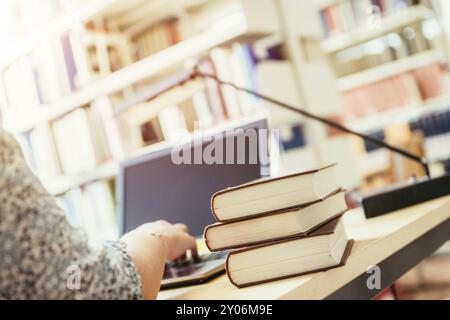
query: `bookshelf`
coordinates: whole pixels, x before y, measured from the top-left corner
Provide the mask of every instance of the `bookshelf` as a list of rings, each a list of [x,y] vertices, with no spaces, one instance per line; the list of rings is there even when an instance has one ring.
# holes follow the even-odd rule
[[[320,10],[337,4],[339,4],[341,2],[343,2],[343,0],[317,0],[316,3],[317,10],[318,9]]]
[[[52,195],[57,196],[62,194],[76,187],[79,187],[96,181],[103,180],[109,180],[115,178],[119,170],[119,164],[112,162],[111,163],[103,164],[91,171],[86,171],[76,175],[59,176],[44,184],[46,188]]]
[[[423,127],[424,119],[443,117],[450,108],[447,37],[442,27],[435,1],[395,1],[385,0],[376,2],[352,0],[324,1],[316,0],[315,6],[324,31],[321,36],[320,47],[333,71],[336,90],[342,99],[336,100],[342,107],[341,114],[346,124],[353,129],[360,132],[382,134],[387,127],[397,123],[405,123],[410,125],[411,129],[430,130]],[[367,165],[360,164],[363,179],[385,173],[390,170],[389,159],[382,150],[367,150],[360,154],[361,150],[353,151],[357,157],[361,157]],[[448,148],[449,141],[444,135],[425,131],[425,152],[433,163],[446,156],[434,156],[434,149]],[[373,4],[379,4],[379,16],[370,16],[377,11]],[[352,16],[355,20],[348,24],[343,23]],[[429,28],[434,29],[431,34]],[[421,121],[421,126],[416,125]]]
[[[58,196],[63,194],[74,188],[80,187],[96,181],[107,180],[112,180],[116,178],[119,173],[120,167],[120,162],[110,161],[111,162],[100,165],[92,170],[82,172],[76,175],[71,175],[59,176],[44,184],[47,190],[54,196]],[[201,132],[206,136],[213,136],[214,134],[218,134],[229,128],[241,127],[247,124],[255,122],[262,119],[267,119],[268,115],[263,109],[251,115],[226,121]],[[169,149],[176,146],[177,142],[162,141],[161,142],[144,147],[136,151],[127,158],[132,159],[147,154]],[[193,133],[185,138],[195,138],[198,133]],[[125,162],[127,159],[123,159]]]
[[[433,12],[428,8],[421,5],[405,8],[396,13],[389,14],[381,19],[379,27],[364,26],[343,34],[332,36],[322,42],[322,48],[325,52],[330,53],[336,52],[381,36],[400,28],[411,24],[415,22],[425,20],[433,17]]]
[[[64,14],[35,30],[30,34],[26,34],[20,39],[0,57],[0,70],[5,68],[16,60],[27,54],[38,46],[40,42],[44,41],[51,36],[60,34],[73,28],[81,23],[100,17],[118,17],[123,16],[123,20],[128,20],[131,24],[136,18],[136,13],[140,14],[142,18],[151,13],[153,19],[161,19],[168,16],[175,16],[177,12],[190,7],[202,4],[210,0],[172,0],[169,6],[165,0],[130,0],[126,1],[112,0],[98,0],[94,1],[86,0],[63,1],[66,7]]]
[[[24,37],[20,39],[10,48],[4,52],[2,52],[2,57],[0,57],[0,70],[5,68],[16,60],[32,51],[40,42],[55,34],[60,34],[73,27],[74,24],[83,22],[91,18],[114,4],[120,2],[117,0],[99,0],[82,3],[84,4],[78,6],[69,13],[66,13],[30,34],[25,35]]]
[[[285,40],[285,46],[292,63],[299,100],[298,106],[312,113],[336,120],[341,111],[341,99],[336,86],[336,77],[328,61],[328,57],[321,47],[323,32],[315,1],[284,0],[279,2],[278,9],[283,22],[283,26],[286,31]],[[317,166],[333,163],[338,163],[338,178],[349,190],[359,185],[361,181],[361,176],[357,164],[352,156],[351,141],[344,135],[332,133],[326,126],[313,120],[304,119],[304,129],[307,145],[311,147],[310,155],[298,151],[291,160],[298,164],[297,169],[303,164],[313,163]]]
[[[6,129],[15,134],[27,131],[40,123],[50,121],[92,101],[98,96],[110,94],[123,89],[135,83],[150,77],[155,77],[169,71],[181,67],[188,59],[200,56],[210,49],[231,42],[245,39],[250,40],[266,36],[273,32],[278,32],[276,25],[272,24],[260,29],[254,27],[241,15],[234,15],[222,21],[213,28],[188,39],[113,73],[91,84],[84,88],[49,105],[42,105],[31,117],[28,110],[25,114],[5,114]],[[19,119],[30,119],[23,122]]]
[[[421,118],[427,115],[439,112],[450,110],[450,96],[449,94],[432,99],[424,103],[419,104],[387,111],[383,113],[377,113],[372,116],[368,116],[362,119],[348,122],[348,126],[352,129],[361,132],[369,132],[382,129],[388,124],[398,122],[410,122],[411,120]]]
[[[111,186],[119,171],[121,162],[141,154],[167,148],[178,142],[169,132],[179,126],[187,136],[195,131],[192,122],[198,121],[202,130],[222,130],[236,126],[262,114],[256,107],[257,101],[243,95],[226,93],[224,88],[204,81],[193,82],[149,102],[158,92],[158,86],[172,76],[186,72],[196,62],[222,72],[231,81],[235,81],[246,87],[253,86],[251,72],[256,59],[251,54],[251,44],[258,40],[281,32],[274,0],[177,0],[168,2],[159,0],[103,1],[62,0],[68,7],[53,21],[23,38],[0,61],[0,73],[3,86],[0,90],[0,105],[6,130],[16,135],[30,166],[50,193],[58,197],[61,205],[72,218],[82,211],[91,212],[98,205],[88,199],[98,199],[99,217],[84,216],[77,222],[91,230],[87,232],[95,235],[95,219],[104,221],[108,227],[100,234],[110,237],[114,234],[111,229]],[[12,99],[11,88],[20,84],[21,90],[32,90],[33,99],[22,100]],[[47,56],[47,61],[39,60],[55,49],[58,53],[60,61]],[[170,112],[178,114],[176,123],[163,114]],[[177,39],[173,38],[173,28],[177,28]],[[41,69],[40,63],[53,69]],[[52,94],[45,92],[51,84]],[[146,37],[145,43],[139,40],[142,35]],[[3,87],[11,78],[16,80]],[[49,46],[51,50],[41,51]],[[24,78],[15,77],[26,74]]]
[[[337,82],[338,89],[341,91],[347,91],[375,82],[400,74],[436,63],[439,64],[448,60],[446,54],[437,50],[430,50],[425,52],[403,58],[403,59],[383,64],[377,67],[366,70],[344,77],[338,79]]]
[[[71,198],[75,204],[87,194],[107,194],[106,184],[115,179],[122,161],[146,153],[169,147],[177,142],[168,133],[178,126],[188,135],[193,133],[187,122],[195,118],[202,123],[202,130],[216,130],[239,126],[242,121],[249,121],[264,108],[260,103],[239,94],[234,95],[222,87],[203,81],[193,82],[152,100],[168,79],[181,76],[196,62],[207,63],[220,77],[299,106],[317,114],[335,119],[345,113],[343,93],[393,77],[414,72],[419,68],[446,61],[446,53],[434,48],[343,76],[336,74],[330,57],[344,50],[421,20],[430,19],[431,9],[421,5],[388,14],[381,19],[380,29],[372,30],[362,27],[324,39],[318,10],[349,0],[334,0],[315,2],[304,0],[183,0],[170,1],[154,0],[106,1],[82,1],[82,6],[46,26],[36,39],[23,40],[20,51],[13,48],[7,59],[0,61],[0,73],[22,59],[27,59],[46,39],[73,31],[81,36],[83,46],[96,49],[97,56],[88,50],[83,56],[89,67],[89,76],[70,90],[59,92],[53,100],[40,101],[24,109],[4,108],[5,128],[18,136],[25,147],[31,141],[43,141],[58,128],[58,141],[52,141],[39,158],[40,162],[59,163],[71,156],[61,156],[61,147],[66,142],[77,149],[77,140],[92,139],[90,150],[80,150],[79,154],[91,159],[81,170],[67,171],[68,164],[59,164],[57,172],[52,171],[41,180],[49,191],[60,198]],[[280,127],[294,149],[285,156],[289,169],[303,169],[333,162],[344,164],[339,176],[351,188],[359,185],[364,174],[353,157],[352,143],[348,137],[331,133],[321,125],[269,107],[272,115],[264,114],[276,128]],[[392,121],[409,121],[428,114],[445,110],[450,97],[432,97],[377,114],[348,120],[351,126],[365,131],[378,130]],[[160,37],[175,20],[179,38],[169,41]],[[176,110],[178,123],[169,123],[167,114]],[[67,121],[75,115],[78,120],[87,119],[88,125]],[[99,63],[99,46],[107,54],[105,61]],[[65,140],[63,131],[77,133]],[[142,37],[159,41],[148,44]],[[36,157],[32,149],[28,158]],[[121,63],[114,64],[117,55]],[[96,152],[104,149],[100,158]],[[235,69],[245,70],[242,75]],[[0,91],[0,108],[3,100]]]

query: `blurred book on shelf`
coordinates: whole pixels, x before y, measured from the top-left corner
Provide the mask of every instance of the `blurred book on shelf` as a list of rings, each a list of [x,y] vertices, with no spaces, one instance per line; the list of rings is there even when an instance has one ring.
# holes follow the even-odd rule
[[[117,217],[116,219],[114,200],[114,187],[112,183],[107,181],[102,181],[89,184],[80,188],[75,188],[57,198],[57,202],[64,211],[70,223],[74,226],[83,228],[87,233],[89,240],[116,240],[118,236]]]
[[[191,82],[159,96],[160,85],[166,81],[163,77],[156,80],[152,79],[135,85],[132,89],[136,94],[129,100],[125,96],[119,97],[115,109],[121,131],[127,136],[128,145],[138,148],[162,141],[177,141],[182,136],[197,129],[206,129],[227,120],[249,115],[258,108],[258,100],[248,94],[242,94],[227,86],[221,86],[211,79]],[[202,71],[241,85],[246,88],[257,88],[254,73],[258,61],[254,56],[251,44],[234,43],[232,48],[221,47],[212,49],[209,55],[206,55],[199,60],[199,66]],[[186,75],[186,70],[165,77],[171,82],[171,78],[175,80]],[[128,154],[135,150],[129,149],[124,153]],[[141,132],[137,131],[136,127],[141,128]]]
[[[339,78],[347,76],[365,70],[378,67],[381,65],[390,63],[434,49],[435,50],[445,49],[442,45],[443,35],[442,29],[436,20],[430,19],[411,24],[398,30],[391,30],[386,34],[376,38],[336,52],[332,54],[333,64],[335,68],[336,74]]]
[[[345,0],[343,1],[336,1],[335,4],[325,7],[320,10],[320,14],[322,23],[326,36],[330,37],[331,36],[351,31],[359,27],[366,27],[371,20],[369,20],[371,16],[377,16],[374,18],[380,18],[397,12],[405,8],[417,5],[425,2],[426,1],[414,0]]]
[[[99,79],[142,60],[152,56],[211,29],[220,23],[241,19],[243,14],[251,14],[241,1],[219,0],[215,1],[185,1],[186,16],[181,17],[175,12],[168,11],[166,15],[149,19],[140,18],[124,25],[118,16],[101,15],[89,21],[76,23],[67,30],[59,34],[55,32],[41,41],[34,49],[2,66],[0,73],[0,89],[3,93],[7,111],[25,110],[46,105],[56,104],[69,95],[89,86]],[[238,83],[250,82],[254,84],[245,65],[252,62],[253,57],[245,46],[231,46],[222,58],[226,60],[234,78]],[[244,71],[240,75],[238,69],[243,67]],[[20,94],[25,90],[30,94],[24,95]],[[222,66],[224,61],[219,62]]]
[[[349,120],[355,119],[397,108],[420,105],[430,99],[438,97],[444,94],[448,91],[448,71],[440,64],[433,64],[409,72],[387,78],[358,88],[343,92],[344,115]]]
[[[62,169],[51,126],[48,124],[42,124],[30,132],[29,139],[30,144],[29,146],[33,160],[32,160],[35,165],[35,169],[37,174],[41,179],[45,180],[53,178],[62,174]],[[25,151],[28,148],[24,148]]]
[[[450,113],[448,106],[445,110],[427,112],[418,116],[414,116],[408,121],[386,123],[379,129],[368,134],[376,138],[382,140],[388,140],[395,144],[407,149],[416,154],[420,154],[428,160],[433,170],[437,174],[442,174],[449,171],[445,165],[450,157],[450,152],[448,147],[450,144]],[[366,182],[362,187],[366,188],[380,186],[391,183],[407,180],[413,174],[419,176],[423,175],[422,168],[417,167],[416,164],[409,161],[402,163],[402,159],[394,158],[389,152],[369,143],[364,143],[355,141],[355,149],[365,169]]]
[[[150,19],[144,12],[154,5],[149,2],[140,8],[133,4],[113,3],[108,9],[90,10],[92,15],[78,19],[70,14],[79,12],[76,3],[71,11],[71,0],[45,0],[46,4],[63,4],[54,14],[57,23],[43,19],[21,35],[48,25],[58,27],[52,32],[46,32],[34,42],[29,40],[23,48],[6,59],[0,59],[0,109],[12,123],[11,130],[18,138],[28,163],[50,193],[58,196],[71,221],[87,230],[90,238],[113,238],[115,221],[113,205],[107,179],[114,179],[120,162],[140,152],[148,146],[175,142],[198,129],[207,129],[255,113],[259,101],[252,96],[230,90],[209,79],[193,81],[160,96],[159,90],[167,79],[181,76],[195,61],[205,73],[219,76],[249,89],[257,89],[254,71],[259,61],[253,51],[253,41],[270,34],[278,22],[274,19],[260,23],[259,16],[274,17],[273,0],[256,1],[252,0],[193,0],[156,3]],[[23,0],[22,4],[30,14],[37,5],[31,1]],[[63,14],[73,18],[70,24],[61,23]],[[155,68],[165,56],[175,59]],[[140,71],[142,65],[147,72]],[[260,10],[253,10],[256,4]]]
[[[156,25],[151,26],[141,31],[137,34],[133,35],[132,41],[135,45],[135,54],[136,60],[140,60],[178,43],[181,39],[179,28],[178,20],[174,19],[170,19]]]
[[[325,38],[321,42],[321,49],[327,55],[327,59],[336,79],[336,89],[341,95],[340,101],[342,117],[349,126],[357,131],[368,133],[379,139],[390,141],[427,158],[434,169],[435,164],[449,158],[448,145],[449,128],[446,123],[446,115],[450,107],[448,96],[450,92],[448,62],[448,36],[441,9],[446,1],[409,0],[340,0],[338,1],[317,1],[318,17],[321,21]],[[355,155],[359,160],[364,178],[363,188],[383,186],[408,177],[412,174],[419,176],[423,174],[408,163],[400,163],[386,151],[367,143],[355,142]],[[401,130],[389,130],[392,126],[401,125],[410,130],[409,139],[399,139]]]
[[[80,108],[68,114],[61,119],[55,121],[52,125],[57,148],[64,173],[71,175],[94,169],[98,165],[110,159],[109,151],[105,146],[104,133],[98,131],[102,130],[101,124],[95,122],[91,114],[92,110]]]
[[[319,69],[316,55],[299,68],[298,62],[309,49],[304,47],[303,38],[298,49],[285,34],[307,32],[301,29],[312,21],[308,18],[294,26],[286,24],[284,28],[297,30],[282,30],[278,9],[276,0],[175,0],[168,1],[113,1],[107,10],[98,10],[90,16],[72,20],[66,27],[58,27],[10,58],[0,58],[0,109],[12,123],[11,131],[17,135],[27,161],[32,169],[53,194],[75,199],[84,205],[72,206],[73,217],[83,210],[97,210],[89,200],[92,194],[105,193],[105,187],[89,187],[93,183],[104,183],[118,172],[114,166],[133,155],[174,142],[198,129],[208,129],[253,114],[265,106],[253,96],[220,85],[212,79],[197,79],[160,95],[161,88],[185,75],[188,68],[198,63],[202,71],[243,87],[264,93],[297,106],[314,109],[318,114],[331,111],[321,105],[343,106],[343,117],[350,123],[361,121],[372,115],[380,116],[391,111],[415,109],[446,93],[448,73],[445,69],[441,27],[431,15],[429,1],[397,0],[355,0],[323,1],[319,11],[311,4],[312,14],[319,24],[320,15],[328,39],[322,39],[318,33],[317,49],[328,53]],[[267,106],[271,111],[271,126],[281,129],[282,163],[287,167],[316,166],[321,153],[315,150],[319,144],[331,154],[345,153],[340,145],[314,139],[309,126],[304,119]],[[21,36],[46,25],[48,21],[74,11],[68,10],[85,0],[43,0],[38,14],[36,1],[22,0],[9,5],[20,18],[16,21],[0,18],[10,27],[7,39]],[[434,159],[445,159],[449,135],[446,114],[438,111],[408,120],[412,131],[423,131],[425,152]],[[332,90],[337,78],[336,93],[324,95],[325,77],[319,76],[325,64],[331,69],[328,89]],[[367,18],[375,13],[376,5],[380,10],[380,29],[367,30]],[[78,217],[79,224],[97,225],[97,217]],[[329,51],[324,49],[323,42],[337,40]],[[298,72],[305,74],[307,86],[300,85]],[[380,150],[362,147],[363,152],[372,155]],[[384,136],[385,122],[375,129]],[[343,103],[328,96],[340,97],[338,91],[343,95]],[[257,77],[257,72],[264,73],[266,77]],[[313,98],[316,89],[318,98]]]

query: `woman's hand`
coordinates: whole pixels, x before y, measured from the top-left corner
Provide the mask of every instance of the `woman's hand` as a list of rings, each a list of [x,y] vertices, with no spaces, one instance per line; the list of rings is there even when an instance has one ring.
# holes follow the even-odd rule
[[[145,224],[122,237],[121,241],[127,244],[127,252],[133,261],[140,275],[142,286],[142,292],[144,299],[155,299],[158,293],[164,269],[165,263],[176,259],[184,255],[186,251],[191,250],[193,255],[197,255],[195,239],[188,234],[186,225],[180,224],[173,225],[165,221],[159,221],[153,223]]]
[[[189,249],[195,256],[197,253],[195,239],[188,234],[188,227],[184,224],[171,224],[163,220],[161,220],[156,222],[143,225],[136,229],[137,232],[141,232],[147,234],[157,235],[163,242],[167,252],[167,261],[172,261],[184,255]]]

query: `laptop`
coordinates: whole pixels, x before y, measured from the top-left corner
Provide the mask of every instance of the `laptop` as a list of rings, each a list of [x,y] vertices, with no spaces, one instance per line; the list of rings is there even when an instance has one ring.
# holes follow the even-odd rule
[[[215,222],[210,208],[211,198],[214,193],[232,186],[239,185],[260,178],[262,174],[261,158],[259,154],[261,142],[258,137],[257,146],[258,157],[256,161],[249,156],[250,151],[255,152],[255,148],[246,135],[248,129],[253,129],[257,132],[262,129],[267,129],[267,119],[261,119],[238,127],[244,130],[216,132],[210,142],[203,142],[209,139],[192,139],[184,145],[149,153],[127,161],[122,164],[116,187],[120,234],[124,234],[145,223],[161,220],[165,220],[171,223],[183,223],[187,225],[190,233],[198,239],[197,243],[202,247],[202,238],[205,227]],[[167,263],[160,289],[165,289],[203,283],[225,272],[226,252],[216,253],[210,253],[203,244],[206,254],[201,254],[199,259],[188,259]],[[227,144],[234,143],[234,164],[212,164],[204,159],[194,162],[194,153],[205,149],[212,143],[222,142],[224,159],[227,159]],[[245,163],[237,161],[237,145],[244,146],[246,154]],[[174,161],[173,155],[177,152],[184,157],[184,161],[180,164],[179,159]],[[191,154],[191,161],[185,156]]]

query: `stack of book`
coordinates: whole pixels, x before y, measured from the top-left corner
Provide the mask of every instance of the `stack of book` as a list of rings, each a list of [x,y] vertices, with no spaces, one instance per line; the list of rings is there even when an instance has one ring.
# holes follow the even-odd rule
[[[213,252],[232,249],[227,258],[227,273],[231,282],[239,288],[325,270],[344,265],[350,253],[353,242],[347,237],[341,216],[347,211],[344,191],[340,189],[335,178],[335,165],[319,169],[275,178],[264,179],[218,192],[212,197],[212,212],[218,223],[207,227],[204,236],[208,248]]]

